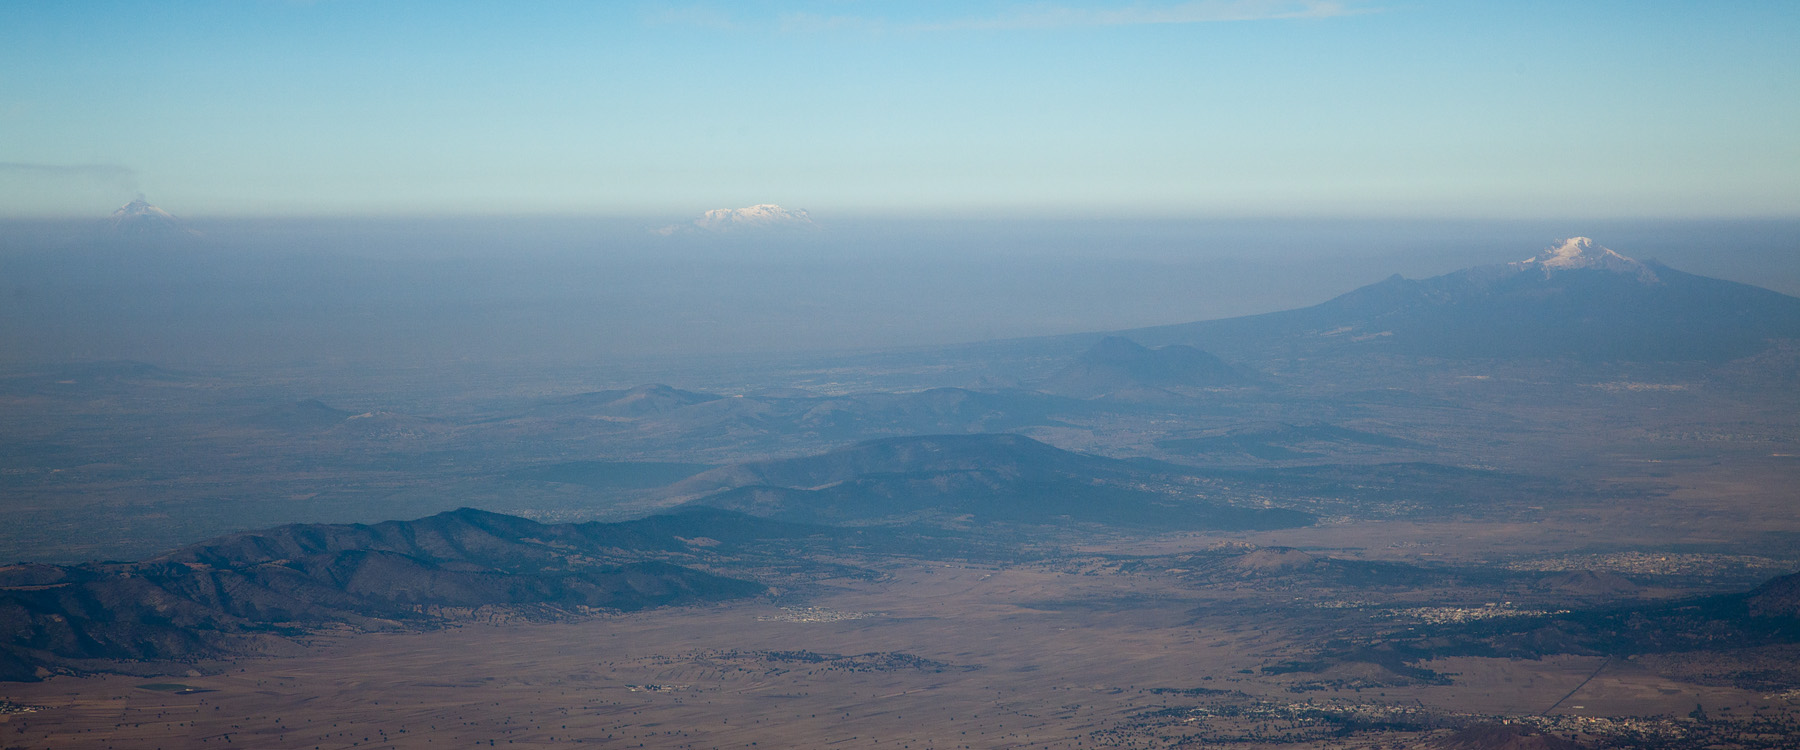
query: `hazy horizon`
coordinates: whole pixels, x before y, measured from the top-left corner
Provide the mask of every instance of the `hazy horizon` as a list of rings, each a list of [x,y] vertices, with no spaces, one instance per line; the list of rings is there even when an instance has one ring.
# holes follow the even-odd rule
[[[909,748],[1080,750],[1165,747],[1780,750],[1800,740],[1800,2],[1347,0],[186,0],[0,1],[0,721],[11,747],[372,747]]]
[[[817,215],[809,229],[654,234],[663,217],[623,220],[548,218],[195,220],[186,224],[200,233],[156,240],[120,238],[95,221],[13,221],[0,224],[0,269],[9,280],[0,313],[6,365],[126,359],[178,366],[515,362],[575,363],[680,357],[891,349],[1132,328],[1254,314],[1308,306],[1395,274],[1418,278],[1528,257],[1563,237],[1585,235],[1628,256],[1800,296],[1800,221],[1125,221],[853,221]]]

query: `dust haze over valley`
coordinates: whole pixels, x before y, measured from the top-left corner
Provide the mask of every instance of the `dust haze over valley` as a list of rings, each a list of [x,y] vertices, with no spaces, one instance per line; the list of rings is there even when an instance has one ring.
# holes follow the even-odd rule
[[[1800,266],[1791,250],[1800,226],[1790,222],[1245,220],[875,219],[823,215],[816,231],[654,234],[669,219],[539,219],[185,220],[197,233],[123,241],[101,221],[10,221],[0,241],[8,271],[0,354],[10,363],[139,360],[166,366],[235,367],[331,363],[390,369],[447,361],[469,364],[630,364],[656,358],[868,350],[1119,329],[1300,308],[1397,273],[1416,278],[1524,257],[1551,239],[1585,232],[1675,268],[1800,293]]]
[[[209,3],[0,3],[0,582],[0,748],[412,748],[462,746],[698,748],[1320,748],[1482,750],[1790,748],[1800,744],[1800,17],[1787,4],[1226,2],[892,3]]]
[[[1185,223],[1120,239],[1110,224],[1065,224],[1060,255],[1040,225],[937,225],[725,236],[581,235],[597,223],[517,221],[425,226],[362,223],[215,226],[143,237],[66,221],[12,234],[4,458],[5,652],[8,722],[53,747],[94,732],[116,746],[230,736],[264,746],[499,740],[678,746],[894,741],[992,746],[1341,745],[1527,743],[1782,746],[1796,731],[1794,454],[1800,298],[1629,257],[1582,238],[1483,252],[1514,228],[1463,224]],[[1787,257],[1793,224],[1639,226],[1717,269]],[[1319,243],[1321,263],[1299,263],[1305,251],[1242,253],[1261,243]],[[1286,302],[1355,273],[1371,283]],[[497,248],[531,235],[565,234],[511,254]],[[988,340],[952,312],[1014,335]],[[1207,304],[1262,314],[1205,320]],[[555,656],[574,642],[597,644],[570,664]],[[366,689],[396,709],[351,708]],[[1774,261],[1755,275],[1776,284],[1791,271]],[[1381,271],[1426,266],[1420,281]]]

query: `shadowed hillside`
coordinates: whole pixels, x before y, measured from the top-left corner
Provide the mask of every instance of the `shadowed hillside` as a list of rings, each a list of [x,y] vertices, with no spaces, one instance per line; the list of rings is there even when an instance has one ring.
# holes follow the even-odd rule
[[[16,565],[0,569],[0,679],[32,679],[40,666],[67,668],[91,660],[183,660],[227,651],[249,639],[334,623],[386,628],[398,622],[430,623],[445,615],[445,608],[534,607],[547,611],[630,610],[749,596],[764,590],[760,584],[701,571],[672,561],[703,561],[762,538],[806,536],[812,531],[708,509],[621,523],[551,524],[465,508],[417,520],[366,525],[300,524],[224,536],[139,563],[98,563],[72,566]]]
[[[1274,669],[1315,672],[1346,662],[1374,663],[1399,672],[1427,672],[1407,664],[1444,656],[1473,656],[1536,659],[1556,653],[1615,657],[1674,652],[1698,652],[1747,648],[1800,642],[1800,572],[1775,578],[1748,592],[1664,602],[1642,602],[1534,616],[1501,617],[1465,623],[1410,629],[1405,633],[1359,641],[1341,641],[1329,646],[1319,661],[1279,666]]]
[[[1269,529],[1308,525],[1313,519],[1307,514],[1287,509],[1237,506],[1206,499],[1181,486],[1182,469],[1152,462],[1119,460],[1064,451],[1016,434],[905,437],[873,441],[811,457],[750,463],[707,472],[675,485],[677,494],[706,494],[691,503],[796,522],[842,524],[899,523],[919,521],[956,525],[991,522],[1045,524],[1069,521],[1141,528]]]
[[[1173,345],[1152,349],[1120,336],[1107,336],[1078,357],[1076,361],[1054,374],[1039,387],[1046,392],[1084,398],[1129,394],[1136,391],[1159,390],[1174,387],[1211,387],[1243,384],[1248,378],[1219,358],[1191,346]]]

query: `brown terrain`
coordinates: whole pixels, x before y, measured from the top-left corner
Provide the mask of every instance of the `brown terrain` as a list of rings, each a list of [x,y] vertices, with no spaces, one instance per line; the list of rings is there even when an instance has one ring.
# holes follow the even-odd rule
[[[918,563],[887,568],[879,581],[827,581],[802,605],[757,601],[555,623],[470,624],[429,632],[389,635],[317,635],[298,654],[197,664],[195,676],[61,679],[7,688],[8,700],[34,709],[8,716],[8,745],[27,747],[419,747],[482,744],[678,747],[1162,747],[1196,743],[1256,747],[1410,747],[1454,740],[1458,727],[1477,720],[1510,721],[1582,740],[1725,731],[1687,718],[1699,705],[1711,716],[1793,723],[1800,715],[1800,696],[1688,681],[1680,667],[1656,661],[1569,656],[1531,660],[1455,658],[1427,665],[1454,678],[1453,685],[1420,684],[1368,665],[1326,675],[1266,675],[1260,667],[1294,653],[1307,633],[1304,619],[1242,617],[1237,610],[1252,593],[1197,590],[1167,576],[1097,575],[1064,570]]]
[[[1440,280],[1385,282],[1316,308],[1231,322],[920,353],[660,371],[684,388],[612,382],[587,370],[484,373],[175,372],[133,363],[13,373],[0,382],[0,542],[19,566],[0,568],[7,682],[0,682],[0,748],[599,746],[669,748],[873,747],[890,748],[1302,747],[1560,750],[1573,747],[1792,748],[1800,742],[1800,418],[1791,341],[1618,336],[1621,360],[1582,358],[1580,348],[1617,334],[1617,319],[1564,341],[1548,312],[1500,358],[1470,358],[1463,337],[1513,310],[1482,308],[1452,325],[1417,307],[1462,287]],[[1755,297],[1776,326],[1800,318],[1792,298]],[[1323,326],[1340,307],[1359,315],[1343,328]],[[1713,282],[1687,280],[1684,295],[1712,294]],[[1646,306],[1661,292],[1629,289]]]

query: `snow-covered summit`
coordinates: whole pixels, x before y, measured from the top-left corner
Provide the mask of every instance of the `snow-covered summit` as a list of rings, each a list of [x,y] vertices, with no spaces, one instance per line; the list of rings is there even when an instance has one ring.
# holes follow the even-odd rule
[[[745,208],[708,210],[695,224],[701,228],[717,230],[738,227],[809,226],[815,225],[804,209],[787,209],[775,204],[759,204]]]
[[[180,219],[158,207],[147,202],[143,197],[139,197],[115,210],[111,215],[110,222],[113,233],[126,236],[149,236],[194,234]]]
[[[1535,256],[1509,265],[1522,271],[1540,267],[1546,276],[1558,271],[1584,269],[1600,270],[1636,276],[1642,282],[1648,284],[1658,283],[1658,278],[1652,269],[1638,261],[1596,244],[1588,237],[1571,237],[1541,252]]]
[[[656,230],[657,234],[668,235],[683,231],[699,230],[718,233],[741,230],[778,229],[814,229],[818,226],[803,209],[788,209],[775,204],[760,204],[747,207],[708,210],[699,218],[687,225],[673,225]]]

